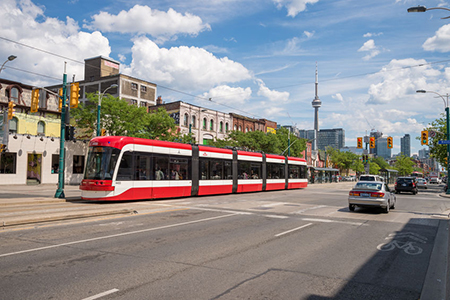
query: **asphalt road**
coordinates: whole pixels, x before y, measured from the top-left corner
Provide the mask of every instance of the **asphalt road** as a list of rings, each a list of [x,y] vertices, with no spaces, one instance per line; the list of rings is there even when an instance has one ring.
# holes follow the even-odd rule
[[[300,190],[139,202],[116,204],[137,210],[138,214],[126,217],[47,224],[30,229],[12,228],[0,232],[1,299],[238,299],[419,299],[421,294],[439,227],[447,221],[450,199],[438,197],[437,188],[423,191],[417,195],[397,194],[397,207],[388,214],[376,209],[358,209],[354,212],[348,211],[347,202],[349,185],[322,185]]]

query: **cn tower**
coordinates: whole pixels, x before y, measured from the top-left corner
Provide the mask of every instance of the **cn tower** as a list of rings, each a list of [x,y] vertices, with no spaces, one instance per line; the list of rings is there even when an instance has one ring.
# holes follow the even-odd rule
[[[314,121],[314,138],[312,146],[312,150],[318,150],[317,147],[317,142],[319,127],[319,107],[320,109],[322,103],[318,96],[318,75],[317,62],[316,62],[315,83],[315,97],[313,101],[312,102],[312,106],[315,110]]]

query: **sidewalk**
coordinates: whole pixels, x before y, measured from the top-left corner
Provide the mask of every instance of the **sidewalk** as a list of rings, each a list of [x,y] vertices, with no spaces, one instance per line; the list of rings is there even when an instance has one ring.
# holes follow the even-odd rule
[[[132,214],[133,210],[125,208],[124,205],[103,205],[99,203],[95,204],[82,201],[81,196],[81,192],[78,185],[65,185],[64,190],[65,198],[54,198],[57,189],[57,185],[51,184],[45,184],[41,185],[14,185],[2,186],[0,194],[0,227],[5,228],[15,226],[36,224],[49,222],[102,216]]]

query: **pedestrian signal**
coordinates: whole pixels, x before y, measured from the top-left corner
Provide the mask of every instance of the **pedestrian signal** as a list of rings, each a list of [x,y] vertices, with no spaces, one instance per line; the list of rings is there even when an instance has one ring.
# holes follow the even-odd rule
[[[63,88],[60,88],[59,91],[59,105],[58,109],[60,113],[62,111],[63,101]]]
[[[31,102],[30,109],[30,113],[34,113],[38,111],[39,103],[39,99],[40,89],[34,89],[33,91],[32,89]]]
[[[392,149],[393,147],[393,139],[392,137],[388,137],[387,140],[387,147],[388,149]]]
[[[428,131],[422,131],[421,134],[421,145],[428,145]]]
[[[363,147],[363,138],[361,137],[357,137],[357,147],[358,149],[362,149]]]
[[[79,90],[80,90],[78,81],[77,83],[72,83],[70,87],[70,108],[77,108],[78,106]]]
[[[370,137],[370,148],[373,149],[375,148],[375,137]]]

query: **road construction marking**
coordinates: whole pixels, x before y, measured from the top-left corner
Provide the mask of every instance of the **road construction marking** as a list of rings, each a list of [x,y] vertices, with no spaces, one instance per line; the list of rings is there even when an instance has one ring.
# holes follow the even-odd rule
[[[302,229],[311,225],[313,225],[313,223],[309,223],[307,224],[306,224],[302,226],[286,231],[275,235],[275,237],[278,237],[289,233],[295,231]]]
[[[71,245],[106,239],[124,236],[141,233],[176,227],[214,220],[239,215],[235,213],[236,214],[231,214],[214,217],[208,218],[192,221],[174,224],[158,227],[139,230],[111,235],[88,239],[75,241],[59,244],[36,248],[14,252],[10,253],[0,254],[0,257],[4,257],[9,256],[26,253],[49,249],[54,248]]]
[[[104,293],[100,293],[96,295],[86,298],[82,299],[83,300],[92,300],[100,298],[119,291],[118,289],[111,289],[111,290],[103,292]]]

